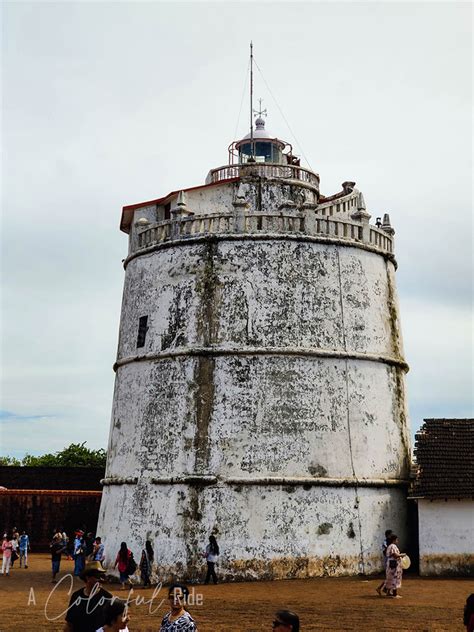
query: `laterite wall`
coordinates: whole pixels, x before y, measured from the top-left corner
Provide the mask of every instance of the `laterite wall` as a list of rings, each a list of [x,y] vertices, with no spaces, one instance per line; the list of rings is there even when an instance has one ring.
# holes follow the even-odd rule
[[[71,537],[77,528],[96,533],[97,520],[102,492],[100,482],[104,475],[104,468],[71,467],[67,468],[57,467],[29,467],[1,466],[0,471],[0,486],[8,488],[0,493],[0,528],[3,533],[17,527],[20,532],[24,529],[29,535],[32,548],[36,551],[48,548],[52,533],[62,527]]]
[[[20,532],[24,529],[29,535],[32,548],[36,551],[47,549],[54,531],[62,527],[71,536],[78,527],[95,533],[102,492],[90,491],[34,490],[9,490],[0,492],[0,519],[3,532],[11,530],[15,525]]]

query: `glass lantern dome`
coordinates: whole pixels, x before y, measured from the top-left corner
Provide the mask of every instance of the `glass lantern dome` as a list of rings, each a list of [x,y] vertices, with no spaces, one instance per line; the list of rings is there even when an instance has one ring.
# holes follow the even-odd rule
[[[260,163],[286,164],[286,156],[283,155],[283,151],[287,143],[271,136],[265,128],[265,121],[260,117],[255,120],[255,130],[253,134],[253,141],[249,132],[243,139],[235,143],[235,148],[238,153],[238,163],[244,164],[250,161]]]

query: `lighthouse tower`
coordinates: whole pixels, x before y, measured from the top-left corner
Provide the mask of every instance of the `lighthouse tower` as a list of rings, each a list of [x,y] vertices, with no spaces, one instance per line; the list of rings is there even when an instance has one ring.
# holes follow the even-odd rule
[[[155,544],[160,578],[199,579],[202,574],[202,551],[211,533],[216,534],[221,548],[219,575],[236,579],[304,577],[380,571],[380,537],[389,526],[403,538],[409,454],[404,378],[407,367],[403,355],[395,281],[394,233],[388,215],[374,225],[355,182],[344,181],[341,191],[328,197],[321,195],[319,175],[301,166],[290,145],[267,130],[261,112],[248,136],[230,144],[228,164],[210,171],[204,185],[176,191],[155,200],[123,208],[121,230],[129,235],[119,339],[107,468],[98,528],[112,560],[122,540],[138,555],[147,538]]]

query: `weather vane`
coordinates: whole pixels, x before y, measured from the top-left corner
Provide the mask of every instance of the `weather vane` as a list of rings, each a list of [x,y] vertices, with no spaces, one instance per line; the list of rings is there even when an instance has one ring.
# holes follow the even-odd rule
[[[262,100],[260,97],[259,102],[259,110],[253,110],[254,114],[256,114],[260,117],[263,116],[267,116],[267,109],[262,110]]]

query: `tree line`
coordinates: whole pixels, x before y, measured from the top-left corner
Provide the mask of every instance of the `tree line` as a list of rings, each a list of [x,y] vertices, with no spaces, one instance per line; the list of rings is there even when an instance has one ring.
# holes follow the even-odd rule
[[[91,450],[85,446],[86,442],[81,443],[72,443],[67,447],[62,450],[52,454],[50,453],[39,456],[34,456],[27,453],[21,460],[10,456],[0,456],[0,466],[40,466],[73,467],[101,467],[105,468],[106,462],[106,453],[105,449]]]

